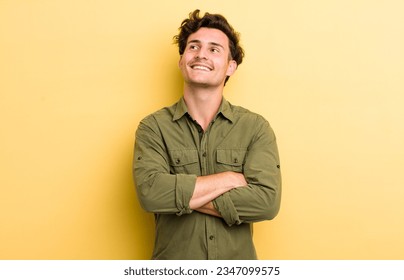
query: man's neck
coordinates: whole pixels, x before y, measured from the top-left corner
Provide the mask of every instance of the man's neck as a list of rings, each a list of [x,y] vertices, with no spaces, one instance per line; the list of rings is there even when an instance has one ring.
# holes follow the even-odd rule
[[[219,88],[213,91],[212,88],[190,88],[185,85],[184,92],[184,99],[188,109],[189,113],[195,121],[196,120],[205,131],[214,118],[218,111],[222,101],[223,96],[222,93],[223,88]]]

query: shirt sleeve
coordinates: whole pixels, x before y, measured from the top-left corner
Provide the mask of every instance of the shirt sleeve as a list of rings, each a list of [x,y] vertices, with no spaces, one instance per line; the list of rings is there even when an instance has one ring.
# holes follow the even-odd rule
[[[196,181],[196,175],[180,174],[170,174],[169,160],[162,136],[159,133],[158,124],[152,117],[148,117],[141,122],[136,132],[133,165],[133,175],[140,204],[148,212],[180,215],[192,213],[192,211],[189,207],[189,202],[193,193]]]
[[[213,201],[214,206],[221,214],[226,223],[230,226],[240,224],[245,222],[249,223],[273,219],[279,212],[281,196],[281,177],[279,157],[275,134],[267,121],[260,117],[256,123],[257,131],[253,138],[246,154],[243,169],[243,173],[249,186],[234,189],[220,196]]]

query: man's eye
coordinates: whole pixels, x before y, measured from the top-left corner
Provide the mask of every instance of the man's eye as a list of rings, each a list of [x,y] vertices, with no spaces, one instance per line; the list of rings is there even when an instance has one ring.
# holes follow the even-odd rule
[[[211,51],[213,53],[219,53],[220,52],[218,48],[212,48]]]
[[[195,45],[191,45],[189,48],[189,49],[194,50],[198,49],[199,48]]]

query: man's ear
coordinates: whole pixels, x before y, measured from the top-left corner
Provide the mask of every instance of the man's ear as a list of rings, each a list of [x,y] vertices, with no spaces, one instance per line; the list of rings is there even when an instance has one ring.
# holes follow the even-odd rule
[[[238,66],[236,61],[234,60],[230,60],[229,63],[228,68],[226,74],[228,76],[229,76],[233,75],[237,68],[237,66]]]

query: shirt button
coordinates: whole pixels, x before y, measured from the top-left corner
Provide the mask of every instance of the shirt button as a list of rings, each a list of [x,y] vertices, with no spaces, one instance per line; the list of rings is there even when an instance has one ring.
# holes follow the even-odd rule
[[[210,238],[208,239],[213,240],[214,238],[214,236],[212,235],[208,237]]]
[[[180,159],[176,159],[175,163],[176,161],[176,164],[178,164],[182,161]]]
[[[205,152],[201,155],[204,157],[208,156],[207,155],[207,153]]]
[[[238,159],[236,158],[234,158],[234,163],[238,163]]]

